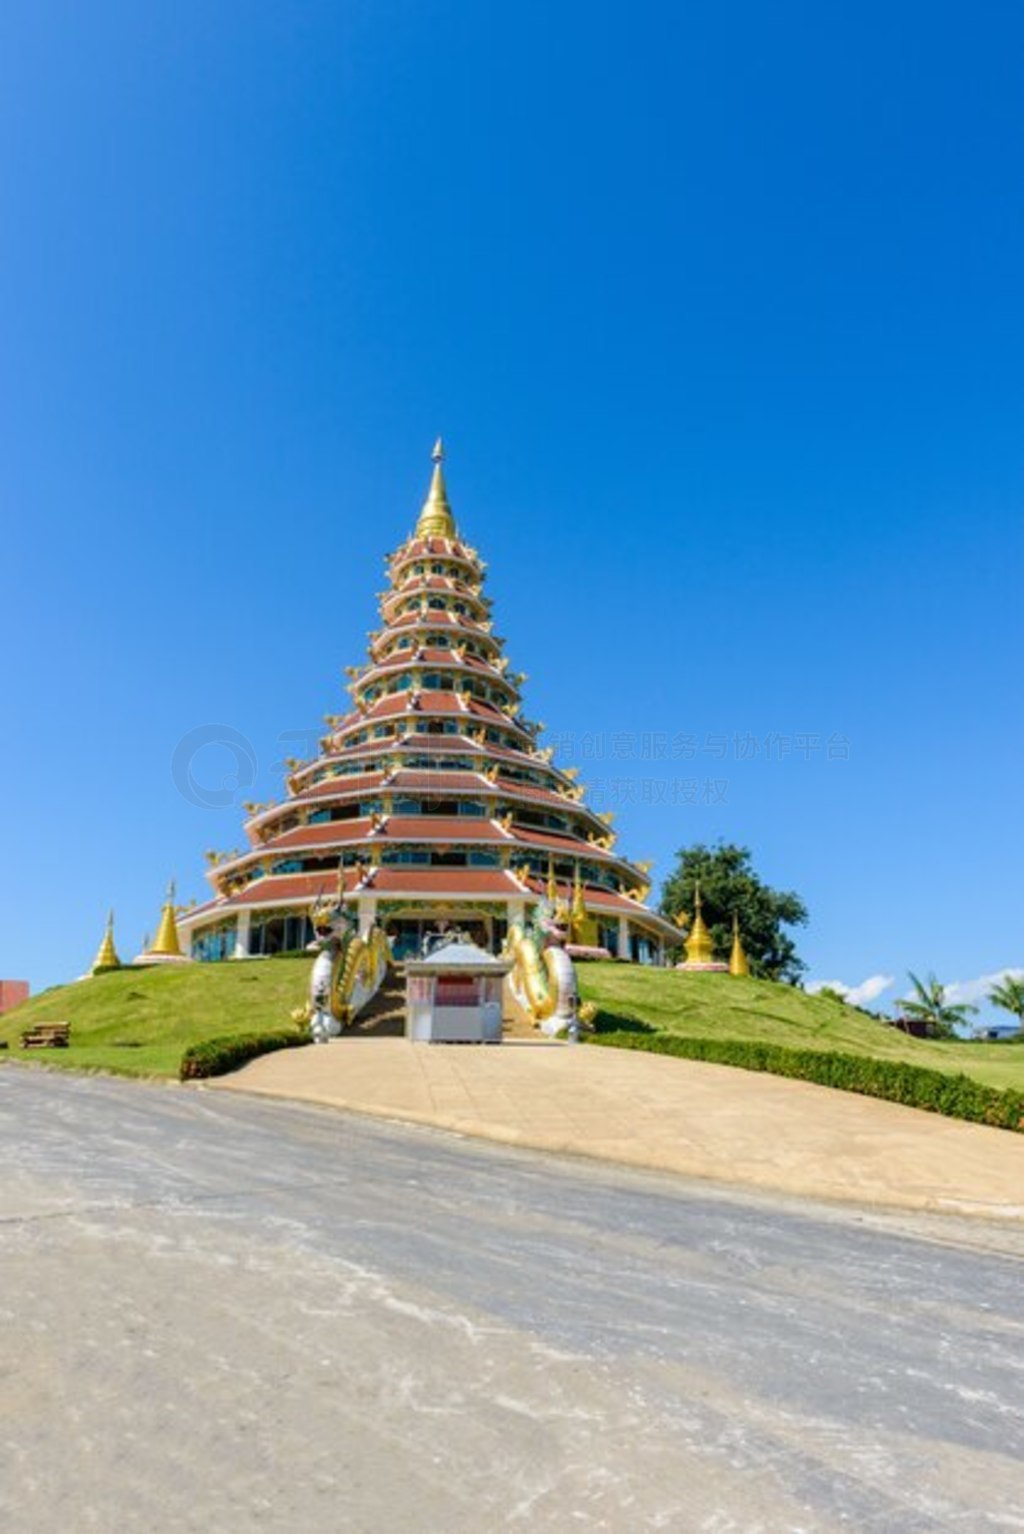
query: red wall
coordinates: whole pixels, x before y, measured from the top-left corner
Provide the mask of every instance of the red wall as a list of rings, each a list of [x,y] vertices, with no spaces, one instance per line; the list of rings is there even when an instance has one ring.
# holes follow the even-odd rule
[[[0,980],[0,1013],[3,1013],[27,998],[29,994],[29,982],[22,980]]]

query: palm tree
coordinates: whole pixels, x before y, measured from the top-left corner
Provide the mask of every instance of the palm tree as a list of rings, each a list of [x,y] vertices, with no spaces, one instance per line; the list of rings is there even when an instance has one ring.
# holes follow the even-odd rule
[[[914,988],[915,996],[897,1002],[907,1017],[925,1023],[934,1037],[954,1038],[956,1026],[965,1024],[969,1015],[976,1013],[978,1008],[968,1003],[951,1003],[946,1001],[946,988],[932,972],[923,981],[911,972],[908,976]]]
[[[990,1002],[1006,1010],[1016,1017],[1021,1028],[1024,1029],[1024,976],[1008,974],[1004,975],[1003,980],[990,990],[988,998]]]

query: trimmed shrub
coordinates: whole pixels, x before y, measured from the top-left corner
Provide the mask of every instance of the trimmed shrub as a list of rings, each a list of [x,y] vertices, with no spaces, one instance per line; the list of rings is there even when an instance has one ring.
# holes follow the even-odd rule
[[[952,1075],[904,1062],[823,1051],[794,1049],[762,1042],[731,1039],[692,1038],[656,1032],[624,1032],[596,1033],[589,1044],[645,1051],[774,1074],[878,1098],[950,1117],[1019,1132],[1024,1131],[1024,1092],[991,1087],[962,1074]]]
[[[188,1047],[183,1054],[179,1069],[179,1079],[183,1081],[211,1077],[229,1073],[256,1057],[277,1050],[301,1046],[310,1042],[308,1033],[291,1030],[282,1030],[275,1032],[256,1033],[214,1038]]]

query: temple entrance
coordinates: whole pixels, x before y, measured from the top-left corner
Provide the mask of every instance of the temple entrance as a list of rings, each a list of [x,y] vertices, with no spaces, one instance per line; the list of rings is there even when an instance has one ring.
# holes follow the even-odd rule
[[[478,911],[467,912],[463,915],[455,911],[434,916],[385,918],[383,924],[385,932],[391,942],[393,960],[398,962],[423,956],[425,939],[441,930],[457,930],[465,933],[473,943],[489,953],[500,954],[508,927],[504,916],[483,915]]]

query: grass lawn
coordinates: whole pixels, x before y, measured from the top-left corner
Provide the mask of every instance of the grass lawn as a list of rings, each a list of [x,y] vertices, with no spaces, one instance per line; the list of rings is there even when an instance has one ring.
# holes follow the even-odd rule
[[[215,1037],[288,1028],[291,1011],[306,999],[311,959],[302,957],[116,971],[45,991],[0,1017],[0,1037],[11,1045],[0,1057],[21,1059],[49,1066],[80,1069],[97,1069],[128,1075],[176,1077],[185,1047]],[[35,1022],[70,1021],[72,1041],[67,1049],[21,1050],[20,1033]]]
[[[755,1040],[792,1048],[813,1049],[897,1060],[948,1073],[963,1073],[994,1087],[1024,1089],[1024,1044],[919,1040],[876,1022],[852,1007],[779,984],[719,974],[692,974],[604,962],[580,964],[578,970],[582,995],[600,1006],[602,1027],[611,1028],[616,1020],[647,1023],[662,1031],[692,1037]]]
[[[0,1037],[11,1044],[0,1059],[22,1059],[55,1067],[104,1070],[129,1075],[175,1077],[186,1046],[219,1036],[278,1030],[289,1026],[291,1011],[305,1000],[311,959],[302,957],[119,971],[43,992],[0,1018]],[[955,1074],[961,1072],[992,1086],[1024,1089],[1024,1045],[918,1041],[875,1022],[852,1008],[781,985],[723,975],[687,974],[605,962],[578,965],[582,994],[599,1005],[603,1027],[642,1022],[667,1032],[698,1037],[740,1039],[903,1061]],[[32,1023],[48,1021],[71,1022],[71,1045],[67,1050],[20,1050],[20,1033]]]

